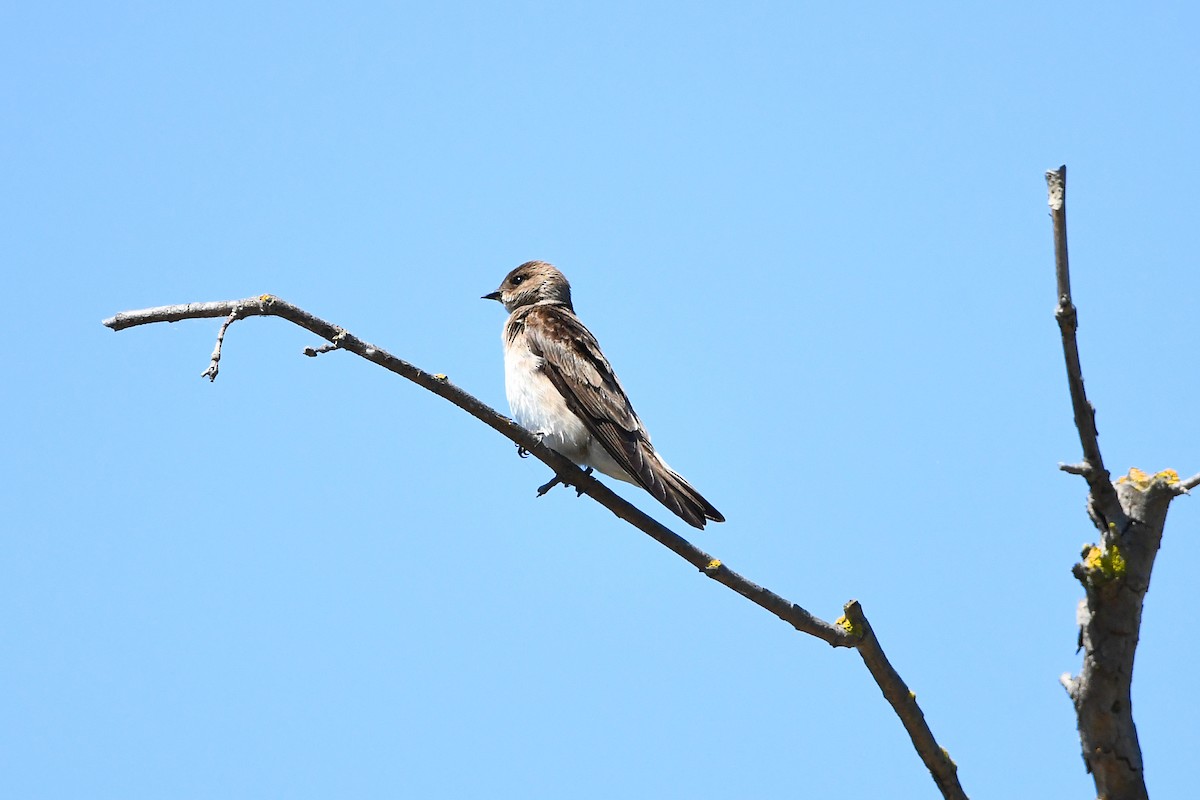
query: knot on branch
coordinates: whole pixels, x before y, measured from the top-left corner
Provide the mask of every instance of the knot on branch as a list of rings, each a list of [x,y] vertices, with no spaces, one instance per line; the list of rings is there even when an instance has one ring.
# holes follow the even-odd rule
[[[1077,321],[1078,317],[1077,310],[1068,295],[1061,295],[1059,299],[1059,303],[1055,311],[1055,317],[1061,325],[1073,329],[1077,328]]]

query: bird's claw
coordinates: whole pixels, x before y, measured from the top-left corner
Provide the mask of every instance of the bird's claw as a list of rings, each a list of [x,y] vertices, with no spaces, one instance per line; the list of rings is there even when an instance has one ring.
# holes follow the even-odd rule
[[[538,487],[537,492],[538,497],[543,496],[555,486],[563,482],[561,478],[556,474],[550,481]],[[593,467],[587,467],[584,471],[584,475],[591,475],[593,471]],[[583,491],[577,484],[576,489],[577,497],[582,495]]]
[[[522,445],[518,444],[516,446],[519,457],[526,458],[530,455],[530,450]],[[539,431],[533,434],[540,445],[547,434],[545,431]],[[543,492],[539,492],[539,497]]]
[[[576,484],[576,490],[577,498],[583,494],[583,488]],[[584,474],[590,476],[593,472],[593,468],[589,466],[584,470]]]

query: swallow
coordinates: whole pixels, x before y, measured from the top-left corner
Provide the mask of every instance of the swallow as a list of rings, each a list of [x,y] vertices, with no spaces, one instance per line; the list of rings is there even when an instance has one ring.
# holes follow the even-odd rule
[[[503,330],[506,395],[515,421],[539,437],[541,442],[578,465],[639,486],[689,524],[702,530],[708,521],[724,522],[722,514],[666,463],[656,449],[596,339],[574,312],[568,280],[553,264],[531,260],[510,271],[497,290],[482,297],[501,302],[509,314]],[[558,482],[556,478],[539,490],[539,496]]]

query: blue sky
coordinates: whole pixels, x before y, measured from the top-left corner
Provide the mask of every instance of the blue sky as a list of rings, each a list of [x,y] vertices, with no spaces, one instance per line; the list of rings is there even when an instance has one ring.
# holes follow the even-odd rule
[[[454,407],[348,354],[301,357],[314,338],[280,321],[250,319],[231,328],[218,382],[201,381],[218,325],[212,320],[110,333],[99,320],[125,308],[276,293],[505,409],[498,306],[480,301],[515,264],[537,257],[559,264],[660,449],[730,520],[695,533],[633,487],[615,488],[740,571],[829,620],[858,597],[974,797],[1091,796],[1060,672],[1077,670],[1073,563],[1091,532],[1081,480],[1055,470],[1078,457],[1058,338],[1043,171],[1066,161],[1072,262],[1084,369],[1109,467],[1200,471],[1194,357],[1200,277],[1193,266],[1199,134],[1197,13],[1189,3],[1008,5],[756,3],[752,4],[13,3],[0,10],[0,241],[7,266],[0,597],[0,794],[30,798],[933,796],[933,785],[857,656],[804,637],[703,576],[587,499],[559,490],[535,500],[548,471]],[[1200,646],[1186,628],[1198,605],[1185,557],[1200,511],[1187,497],[1175,503],[1146,609],[1133,693],[1152,794],[1191,793]]]

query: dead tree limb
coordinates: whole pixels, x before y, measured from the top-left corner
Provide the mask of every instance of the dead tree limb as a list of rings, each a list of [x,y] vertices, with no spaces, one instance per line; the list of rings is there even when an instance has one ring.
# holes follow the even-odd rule
[[[1085,394],[1076,334],[1078,316],[1071,297],[1066,230],[1066,166],[1046,173],[1054,237],[1058,300],[1055,314],[1061,333],[1071,402],[1083,452],[1082,463],[1060,466],[1061,470],[1084,477],[1089,487],[1087,511],[1099,534],[1099,543],[1084,546],[1080,562],[1071,570],[1086,590],[1078,609],[1083,666],[1078,678],[1065,673],[1060,679],[1075,705],[1084,762],[1094,781],[1098,797],[1107,800],[1147,799],[1143,761],[1131,707],[1132,675],[1144,601],[1171,500],[1199,483],[1200,475],[1181,482],[1175,470],[1164,470],[1152,476],[1134,468],[1113,484],[1101,458],[1094,409]]]
[[[957,767],[935,739],[915,698],[885,655],[857,600],[846,603],[843,616],[831,624],[771,591],[752,582],[633,506],[566,458],[541,444],[533,434],[450,382],[446,376],[431,374],[271,294],[243,300],[185,304],[122,312],[102,323],[115,331],[146,324],[192,319],[225,317],[209,365],[202,375],[215,381],[226,331],[234,321],[253,316],[276,316],[289,321],[326,340],[328,344],[303,350],[309,357],[337,349],[346,350],[399,375],[445,399],[480,420],[553,469],[560,482],[573,486],[689,563],[712,580],[726,586],[800,631],[836,647],[856,648],[877,684],[893,707],[944,798],[959,800],[967,798],[957,779]]]

